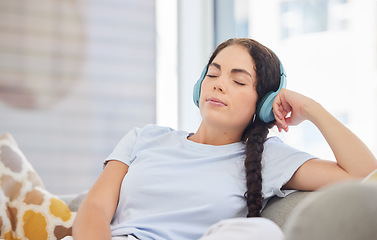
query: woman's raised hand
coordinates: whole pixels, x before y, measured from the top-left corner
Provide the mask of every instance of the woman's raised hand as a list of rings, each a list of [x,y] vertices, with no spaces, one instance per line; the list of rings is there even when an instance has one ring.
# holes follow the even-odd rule
[[[365,144],[350,130],[327,111],[323,106],[312,99],[290,90],[282,89],[275,98],[273,104],[273,111],[279,131],[288,131],[288,126],[300,124],[303,120],[308,120],[315,125],[322,134],[331,148],[337,162],[317,160],[313,161],[309,161],[299,168],[294,176],[286,186],[291,189],[313,190],[328,183],[351,178],[363,178],[377,168],[377,160]]]
[[[280,133],[283,129],[286,133],[289,130],[288,126],[292,126],[300,124],[301,122],[310,118],[310,115],[308,111],[310,106],[316,103],[314,100],[296,92],[286,89],[282,89],[275,98],[273,104],[273,111],[276,121],[276,125]]]

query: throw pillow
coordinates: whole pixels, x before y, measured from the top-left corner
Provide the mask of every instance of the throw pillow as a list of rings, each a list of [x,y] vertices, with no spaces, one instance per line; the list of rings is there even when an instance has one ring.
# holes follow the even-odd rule
[[[377,169],[375,170],[371,173],[365,178],[364,178],[363,182],[368,182],[377,181]]]
[[[72,225],[75,215],[63,201],[46,190],[40,178],[18,147],[16,142],[11,135],[6,133],[0,137],[0,235],[0,239],[14,240],[21,239],[37,240],[52,239],[61,239],[71,234],[72,230]]]

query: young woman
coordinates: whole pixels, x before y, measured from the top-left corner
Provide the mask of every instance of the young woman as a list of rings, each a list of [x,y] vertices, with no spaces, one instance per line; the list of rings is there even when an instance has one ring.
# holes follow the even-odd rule
[[[376,158],[358,138],[314,100],[284,88],[279,91],[273,102],[273,115],[276,120],[264,122],[259,115],[259,108],[263,98],[271,91],[277,91],[283,78],[279,60],[273,52],[261,44],[251,39],[231,39],[218,46],[209,60],[204,77],[200,83],[198,104],[202,117],[202,121],[196,133],[191,134],[153,125],[133,129],[120,142],[105,162],[105,167],[102,173],[87,195],[77,214],[73,229],[74,239],[109,239],[119,236],[123,239],[171,239],[175,240],[222,239],[229,237],[233,239],[242,239],[238,234],[254,239],[282,238],[281,232],[277,227],[266,219],[249,217],[258,217],[267,199],[275,195],[285,197],[287,189],[314,190],[329,184],[352,178],[363,178],[377,168]],[[276,138],[267,138],[269,129],[275,124],[280,131],[288,131],[288,126],[296,125],[308,119],[320,130],[330,146],[336,158],[336,162],[322,160],[288,146]],[[206,233],[210,226],[224,219],[229,219],[216,226]]]

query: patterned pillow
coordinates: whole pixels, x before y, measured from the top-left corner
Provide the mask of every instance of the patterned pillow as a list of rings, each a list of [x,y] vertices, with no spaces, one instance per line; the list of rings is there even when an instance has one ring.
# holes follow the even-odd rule
[[[377,181],[377,169],[375,170],[371,173],[365,178],[364,178],[363,182],[372,182]]]
[[[72,224],[76,213],[70,211],[67,205],[57,197],[46,191],[40,178],[18,147],[16,142],[10,134],[5,134],[0,137],[0,239],[7,239],[11,240],[22,239],[36,240],[53,239],[61,239],[67,235],[71,235],[72,229]]]

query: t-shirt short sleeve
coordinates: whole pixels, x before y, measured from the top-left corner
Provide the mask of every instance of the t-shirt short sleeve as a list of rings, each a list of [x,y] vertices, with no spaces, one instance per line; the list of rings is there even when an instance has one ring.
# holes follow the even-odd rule
[[[266,200],[275,195],[280,197],[284,197],[294,191],[288,190],[289,191],[280,189],[288,182],[299,167],[307,161],[316,157],[312,155],[294,148],[286,144],[276,137],[272,137],[267,140],[264,145],[264,149],[262,157],[262,170],[263,182],[262,186],[264,197]]]
[[[105,160],[104,162],[104,166],[106,165],[108,161],[113,160],[117,160],[122,162],[129,166],[132,162],[132,155],[134,147],[141,130],[140,128],[134,128],[130,131],[121,139],[112,152]]]

